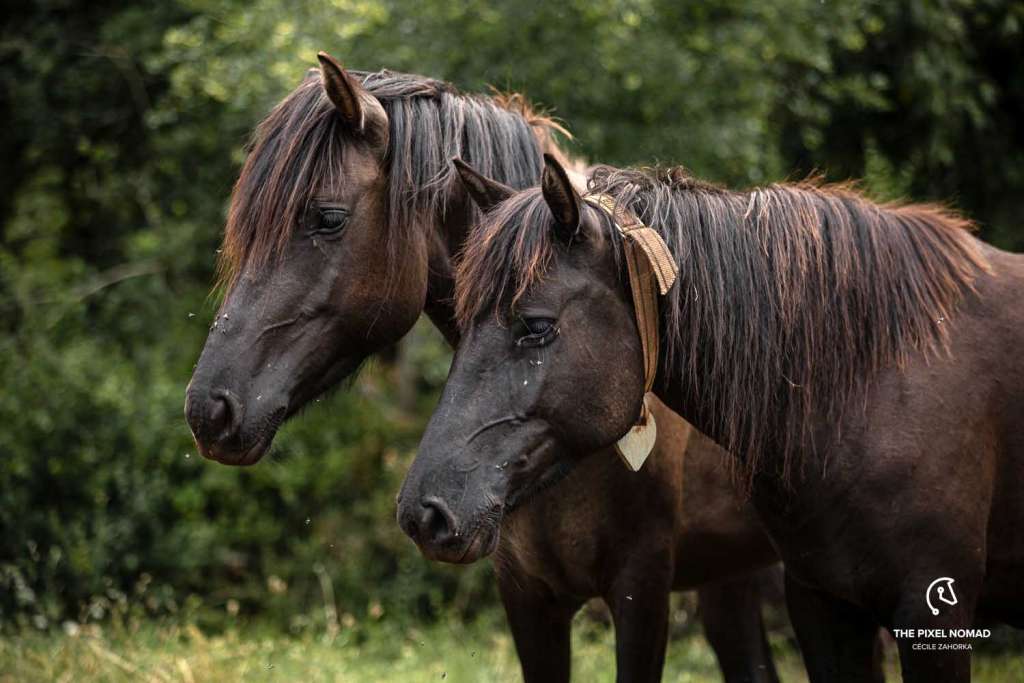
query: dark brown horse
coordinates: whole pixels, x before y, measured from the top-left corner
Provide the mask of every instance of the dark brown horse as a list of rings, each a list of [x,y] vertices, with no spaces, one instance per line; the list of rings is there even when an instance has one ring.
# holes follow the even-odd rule
[[[476,212],[448,160],[464,154],[511,186],[525,187],[539,181],[543,151],[558,152],[550,134],[558,125],[530,111],[521,98],[467,96],[441,81],[387,72],[355,75],[322,55],[322,74],[314,72],[261,123],[231,200],[222,263],[227,296],[215,320],[187,394],[186,414],[202,454],[228,464],[252,464],[267,450],[281,422],[352,373],[368,355],[400,339],[424,309],[453,344],[458,341],[452,306],[453,280],[449,256],[460,248]],[[581,598],[609,594],[608,579],[621,576],[615,587],[621,603],[640,602],[647,577],[629,577],[644,566],[609,567],[607,557],[622,558],[627,550],[673,554],[672,538],[686,539],[685,554],[673,559],[687,587],[718,581],[700,592],[707,633],[730,680],[773,680],[774,674],[765,642],[753,580],[738,575],[773,561],[775,556],[749,507],[733,502],[724,472],[701,447],[682,458],[691,429],[666,411],[659,463],[634,480],[632,499],[670,507],[669,516],[645,514],[636,502],[611,519],[573,501],[597,492],[603,506],[618,486],[610,473],[621,467],[613,453],[603,453],[561,485],[554,485],[526,506],[495,568],[524,669],[530,680],[567,677],[569,612],[554,617],[541,605],[578,605]],[[666,624],[658,618],[619,624],[620,665],[634,670],[660,668]],[[680,468],[686,468],[685,510],[653,495],[679,496]],[[643,549],[638,541],[660,536],[668,545]],[[623,545],[616,551],[606,545],[618,536]],[[654,476],[664,470],[668,487]],[[648,517],[644,533],[635,528]]]
[[[187,391],[186,415],[202,455],[227,464],[252,464],[264,454],[282,421],[353,373],[370,354],[401,339],[425,309],[449,340],[456,339],[450,308],[449,254],[460,244],[475,210],[462,192],[449,162],[450,155],[464,154],[508,184],[521,188],[538,179],[542,150],[537,134],[547,140],[552,125],[537,117],[534,127],[515,102],[460,94],[444,82],[396,73],[349,74],[324,54],[322,75],[315,70],[259,124],[232,196],[221,259],[222,280],[227,292]]]
[[[654,392],[735,456],[735,467],[746,473],[754,504],[785,561],[789,610],[813,681],[870,681],[877,624],[895,630],[904,677],[908,681],[969,681],[971,635],[955,632],[990,618],[1024,626],[1024,385],[1024,259],[983,244],[970,235],[968,221],[932,205],[877,205],[848,188],[804,183],[734,193],[673,173],[602,169],[592,177],[590,191],[605,194],[662,235],[679,265],[679,281],[661,302],[660,326],[664,343]],[[581,200],[555,161],[548,160],[541,188],[519,193],[497,208],[469,241],[459,273],[457,307],[464,332],[443,397],[408,476],[420,491],[450,506],[469,546],[497,532],[505,501],[569,457],[612,443],[631,427],[640,411],[643,383],[640,343],[622,263],[623,239],[605,211]]]
[[[753,566],[775,563],[777,557],[749,504],[745,504],[730,481],[718,447],[657,401],[651,407],[659,426],[658,445],[639,472],[629,472],[613,452],[601,451],[579,461],[568,474],[557,470],[547,474],[566,478],[538,492],[520,493],[504,514],[494,556],[501,592],[527,680],[564,681],[569,680],[571,618],[588,598],[601,597],[609,607],[616,632],[618,679],[625,681],[659,681],[665,654],[671,591],[698,588],[705,632],[714,648],[726,681],[778,681],[760,620],[749,613],[758,600],[758,583],[745,577]],[[481,556],[478,548],[469,551],[463,562]]]

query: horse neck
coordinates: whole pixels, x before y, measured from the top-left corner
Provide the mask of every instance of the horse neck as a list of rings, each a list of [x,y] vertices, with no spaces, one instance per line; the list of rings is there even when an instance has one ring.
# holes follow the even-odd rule
[[[702,386],[708,378],[699,378],[693,383],[683,381],[676,372],[666,371],[665,363],[659,359],[658,369],[653,391],[663,403],[685,419],[699,431],[716,443],[722,443],[726,436],[719,428],[705,402],[701,400],[700,392],[694,390],[693,386]]]
[[[437,221],[437,227],[428,234],[428,270],[427,293],[423,310],[453,349],[458,345],[460,335],[455,319],[455,309],[454,305],[455,285],[453,257],[456,252],[451,249],[444,221]]]
[[[463,191],[452,192],[439,215],[433,218],[427,231],[428,283],[424,311],[452,348],[457,346],[460,336],[455,319],[455,282],[453,261],[465,243],[471,226],[472,216],[467,197]]]
[[[910,358],[924,359],[945,349],[952,325],[942,323],[956,311],[963,297],[971,291],[975,277],[989,269],[963,219],[937,206],[880,207],[844,189],[775,186],[751,193],[723,195],[702,189],[705,208],[686,207],[702,216],[694,225],[716,228],[667,231],[677,253],[689,255],[663,322],[670,352],[662,355],[659,380],[667,403],[715,441],[742,452],[735,455],[757,469],[759,461],[789,476],[791,466],[823,452],[831,431],[849,411],[862,403],[866,384],[885,369],[902,367]],[[770,244],[759,238],[766,225],[774,227]],[[719,234],[732,230],[732,242],[716,240]],[[672,220],[693,220],[680,210]],[[672,206],[670,197],[655,212]]]

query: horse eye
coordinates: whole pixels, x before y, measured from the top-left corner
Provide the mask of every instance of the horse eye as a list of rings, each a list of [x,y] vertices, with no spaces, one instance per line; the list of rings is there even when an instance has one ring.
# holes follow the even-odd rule
[[[522,318],[521,321],[523,334],[517,338],[516,343],[519,346],[537,347],[547,345],[557,336],[559,329],[556,325],[556,320],[549,318]]]
[[[328,234],[337,232],[341,230],[347,222],[349,216],[348,212],[342,209],[322,209],[319,213],[319,224],[315,232]]]
[[[531,318],[529,319],[524,319],[524,324],[531,334],[544,334],[550,330],[554,323],[554,320],[545,318]]]

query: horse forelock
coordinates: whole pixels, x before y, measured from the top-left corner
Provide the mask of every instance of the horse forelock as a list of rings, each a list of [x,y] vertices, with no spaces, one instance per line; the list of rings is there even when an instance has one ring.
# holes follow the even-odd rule
[[[680,169],[622,170],[600,166],[591,176],[589,192],[609,194],[662,234],[681,269],[678,282],[661,301],[663,373],[680,378],[685,390],[698,401],[707,425],[723,446],[742,457],[747,478],[751,480],[767,447],[783,457],[776,465],[787,482],[803,456],[810,457],[812,416],[838,421],[846,404],[881,368],[904,365],[911,353],[940,353],[947,347],[950,319],[987,264],[971,234],[972,222],[938,204],[873,203],[849,184],[827,185],[818,180],[773,185],[738,193],[696,179]],[[502,203],[478,226],[467,245],[457,276],[456,308],[463,329],[489,311],[499,316],[548,270],[555,251],[548,236],[553,218],[538,190],[530,190]],[[611,239],[618,259],[622,241]]]
[[[482,315],[491,314],[501,321],[531,286],[541,281],[547,272],[553,254],[554,244],[550,236],[550,225],[554,219],[539,188],[530,188],[499,204],[475,225],[464,247],[457,266],[455,301],[457,323],[463,332]]]
[[[559,148],[558,136],[572,137],[556,120],[534,110],[522,95],[501,93],[491,96],[464,94],[445,81],[384,70],[376,72],[349,72],[361,80],[366,90],[380,100],[389,119],[389,145],[384,158],[387,174],[387,259],[397,272],[401,268],[403,244],[409,244],[411,233],[442,214],[458,181],[450,160],[460,156],[486,175],[519,189],[538,183],[543,153],[557,153],[569,159]],[[221,284],[230,286],[247,263],[262,264],[280,254],[291,237],[306,204],[320,188],[336,183],[343,173],[343,153],[347,145],[361,142],[343,126],[322,88],[319,71],[312,69],[302,83],[273,109],[257,127],[249,145],[249,151],[233,191],[219,263]]]

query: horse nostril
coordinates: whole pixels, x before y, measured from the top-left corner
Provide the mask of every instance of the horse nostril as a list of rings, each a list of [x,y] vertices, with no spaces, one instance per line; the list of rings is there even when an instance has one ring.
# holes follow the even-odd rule
[[[212,432],[218,433],[223,431],[230,421],[230,408],[226,400],[219,398],[213,398],[211,402],[208,414],[209,424]]]
[[[421,504],[423,509],[418,526],[418,530],[421,541],[435,545],[441,545],[450,541],[455,534],[455,521],[449,509],[441,500],[433,498],[423,499]]]
[[[222,443],[235,437],[240,432],[244,408],[238,399],[229,390],[215,389],[210,394],[210,398],[206,404],[206,413],[202,431],[207,439],[215,443]]]

